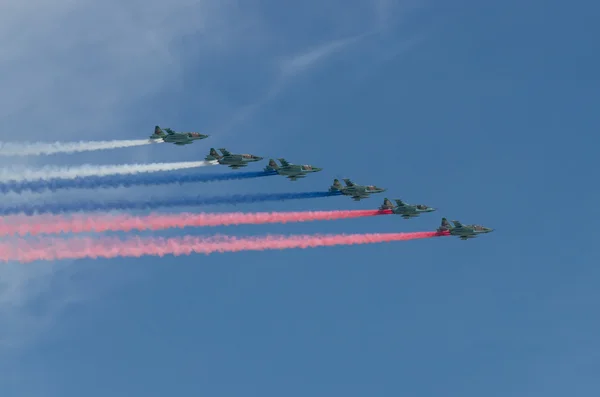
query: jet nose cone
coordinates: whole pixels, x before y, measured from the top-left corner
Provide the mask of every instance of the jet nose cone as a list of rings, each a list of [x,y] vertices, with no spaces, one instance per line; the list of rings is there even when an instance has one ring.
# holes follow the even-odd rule
[[[258,161],[262,160],[264,158],[259,156],[254,156],[254,159]]]
[[[323,170],[323,168],[315,167],[313,167],[314,172],[318,172]]]

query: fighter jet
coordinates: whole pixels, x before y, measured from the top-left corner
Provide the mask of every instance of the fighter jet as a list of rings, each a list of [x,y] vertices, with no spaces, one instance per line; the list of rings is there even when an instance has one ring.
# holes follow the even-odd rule
[[[296,181],[297,179],[306,177],[306,174],[311,173],[318,172],[324,169],[310,165],[298,165],[290,163],[283,158],[279,158],[281,165],[280,167],[273,159],[270,159],[268,164],[263,171],[270,172],[275,171],[280,175],[285,176],[292,181]]]
[[[378,187],[373,185],[369,185],[365,186],[355,184],[349,179],[343,179],[346,185],[347,186],[343,186],[338,179],[334,179],[334,183],[329,189],[330,192],[340,192],[344,195],[351,196],[355,201],[359,201],[364,198],[368,198],[370,194],[379,193],[386,191],[387,189]]]
[[[404,219],[408,219],[412,218],[417,217],[422,213],[432,212],[436,209],[422,204],[412,204],[406,203],[399,199],[395,199],[396,205],[395,205],[387,198],[385,197],[383,205],[378,209],[383,210],[391,210],[395,214],[401,215]]]
[[[223,148],[217,149],[223,154],[221,155],[213,148],[211,148],[209,154],[205,158],[206,161],[215,161],[222,165],[226,165],[233,169],[236,169],[247,166],[249,162],[254,162],[259,161],[264,158],[250,154],[234,154],[230,153],[227,149]]]
[[[457,236],[462,240],[466,240],[468,239],[477,237],[478,235],[492,232],[494,229],[489,228],[479,225],[464,225],[456,220],[452,220],[453,226],[450,224],[446,218],[442,218],[441,226],[437,229],[438,233],[449,232],[450,235]]]
[[[161,140],[164,142],[173,143],[176,145],[184,145],[193,143],[193,141],[207,138],[210,135],[201,134],[197,132],[176,132],[169,128],[165,128],[164,131],[158,126],[155,126],[154,134],[150,136],[150,140]]]

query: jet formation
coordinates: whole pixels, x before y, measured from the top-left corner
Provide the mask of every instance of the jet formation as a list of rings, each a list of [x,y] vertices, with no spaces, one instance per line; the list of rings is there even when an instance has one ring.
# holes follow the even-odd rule
[[[295,181],[315,172],[319,172],[323,169],[309,164],[293,164],[282,158],[278,158],[280,165],[274,159],[270,159],[263,171],[267,173],[278,174],[287,178],[291,181]],[[343,186],[339,179],[335,179],[329,189],[330,193],[348,196],[356,201],[368,198],[372,194],[383,193],[388,189],[372,185],[359,185],[346,178]],[[460,221],[452,220],[452,225],[446,218],[442,218],[441,226],[437,228],[437,233],[447,235],[456,236],[463,240],[473,239],[482,234],[486,234],[494,231],[494,229],[475,224],[463,225]],[[210,148],[209,153],[204,160],[237,169],[248,166],[249,163],[261,161],[263,157],[251,154],[234,154],[223,148],[219,148],[220,154],[214,148]],[[379,207],[379,211],[389,211],[406,219],[416,218],[422,214],[436,211],[436,209],[423,204],[413,204],[407,203],[400,199],[394,199],[395,205],[389,198],[384,198],[383,204]],[[176,145],[188,145],[197,140],[206,139],[209,135],[193,132],[176,132],[169,128],[162,129],[156,125],[154,132],[150,137],[151,141],[172,143]]]

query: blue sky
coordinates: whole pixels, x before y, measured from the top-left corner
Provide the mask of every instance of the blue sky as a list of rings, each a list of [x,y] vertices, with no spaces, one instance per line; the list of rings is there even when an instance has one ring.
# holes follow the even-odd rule
[[[325,171],[293,184],[283,178],[157,188],[64,192],[59,194],[7,196],[4,202],[256,192],[310,191],[327,188],[335,176],[388,187],[385,196],[436,206],[439,212],[408,221],[390,216],[334,222],[188,230],[192,235],[225,232],[234,234],[386,232],[434,230],[442,216],[496,228],[495,233],[467,242],[451,238],[380,245],[180,257],[74,261],[2,265],[0,284],[0,388],[3,396],[207,395],[314,396],[553,396],[598,394],[598,266],[595,222],[600,194],[596,187],[598,104],[597,3],[581,1],[568,6],[558,1],[453,2],[345,1],[287,3],[261,0],[238,5],[231,1],[88,1],[10,1],[0,18],[3,34],[0,62],[2,140],[134,139],[151,134],[154,124],[212,134],[210,139],[182,148],[166,145],[63,156],[1,160],[4,167],[17,161],[33,165],[197,160],[213,146],[325,167]],[[376,208],[384,197],[380,195],[358,203],[344,197],[206,208],[210,211],[245,211]]]

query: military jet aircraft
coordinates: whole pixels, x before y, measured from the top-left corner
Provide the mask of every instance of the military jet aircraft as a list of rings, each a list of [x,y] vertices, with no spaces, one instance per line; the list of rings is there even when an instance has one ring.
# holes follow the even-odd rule
[[[438,233],[449,232],[450,235],[454,236],[458,236],[461,240],[465,240],[477,237],[478,235],[492,232],[494,229],[489,228],[479,225],[464,225],[460,222],[456,220],[452,220],[453,226],[450,224],[446,218],[442,218],[441,226],[437,229]]]
[[[378,209],[383,210],[391,210],[393,214],[401,215],[404,219],[408,219],[412,218],[417,217],[422,213],[432,212],[436,209],[422,204],[410,204],[406,203],[399,199],[395,199],[396,205],[395,205],[387,198],[385,197],[383,205]]]
[[[344,195],[351,196],[355,201],[359,201],[364,198],[368,198],[370,194],[379,193],[386,191],[387,189],[378,187],[373,185],[369,185],[365,186],[355,184],[349,179],[343,179],[346,186],[343,186],[338,179],[334,179],[334,183],[329,189],[330,192],[340,192]]]
[[[268,164],[263,171],[270,172],[275,171],[280,175],[285,176],[292,181],[296,181],[297,179],[306,177],[306,174],[311,173],[318,172],[324,169],[310,165],[298,165],[290,163],[283,158],[279,158],[281,165],[280,167],[273,159],[270,159]]]
[[[230,153],[227,149],[223,148],[217,149],[223,154],[221,155],[213,148],[211,148],[209,154],[205,158],[206,161],[215,161],[222,165],[226,165],[233,169],[237,169],[242,167],[246,167],[250,162],[254,162],[259,161],[264,158],[250,154],[234,154]]]
[[[150,136],[150,140],[161,140],[164,142],[173,143],[176,145],[184,145],[193,143],[193,141],[208,138],[209,135],[201,134],[197,132],[176,132],[169,128],[167,128],[163,131],[159,126],[155,126],[154,134]]]

